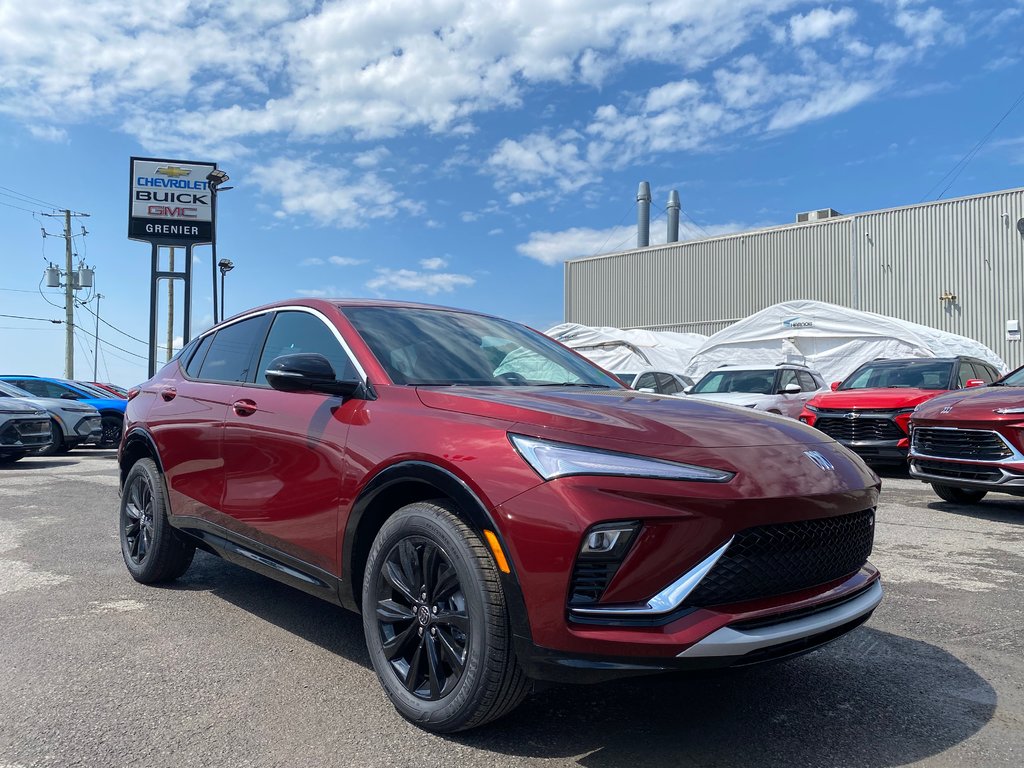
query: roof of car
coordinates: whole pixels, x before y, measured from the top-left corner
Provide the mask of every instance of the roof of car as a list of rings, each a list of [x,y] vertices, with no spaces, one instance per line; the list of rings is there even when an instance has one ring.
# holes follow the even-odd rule
[[[323,310],[331,307],[342,309],[349,307],[371,307],[449,311],[493,317],[488,313],[470,309],[403,301],[363,298],[317,298],[298,297],[276,301],[260,306],[248,308],[228,318],[224,318],[218,326],[226,322],[257,312],[290,306],[303,306]]]

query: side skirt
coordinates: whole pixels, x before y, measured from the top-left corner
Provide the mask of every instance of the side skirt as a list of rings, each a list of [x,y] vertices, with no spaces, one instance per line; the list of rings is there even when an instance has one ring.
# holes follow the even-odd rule
[[[251,570],[339,606],[344,607],[340,598],[342,580],[323,570],[277,550],[199,518],[174,516],[169,519],[172,526],[192,540],[197,547],[247,569]]]

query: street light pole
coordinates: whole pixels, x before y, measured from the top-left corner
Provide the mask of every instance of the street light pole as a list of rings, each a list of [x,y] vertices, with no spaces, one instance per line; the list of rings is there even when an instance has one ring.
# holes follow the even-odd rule
[[[228,174],[222,170],[216,168],[207,175],[208,184],[211,194],[211,217],[212,221],[211,252],[213,287],[213,321],[215,326],[219,321],[218,316],[218,301],[217,278],[218,265],[217,256],[217,201],[218,191],[226,191],[233,187],[222,187],[223,183],[229,180]]]
[[[226,316],[224,308],[225,294],[225,275],[235,267],[232,261],[228,259],[222,259],[217,263],[221,274],[220,297],[220,316],[223,320]]]

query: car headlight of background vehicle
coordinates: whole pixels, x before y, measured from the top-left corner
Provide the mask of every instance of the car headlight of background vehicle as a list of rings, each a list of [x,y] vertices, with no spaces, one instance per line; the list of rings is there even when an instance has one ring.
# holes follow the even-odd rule
[[[734,477],[735,473],[722,470],[579,446],[543,440],[510,433],[509,438],[518,452],[537,473],[546,480],[575,475],[592,475],[638,477],[706,482],[727,482]]]

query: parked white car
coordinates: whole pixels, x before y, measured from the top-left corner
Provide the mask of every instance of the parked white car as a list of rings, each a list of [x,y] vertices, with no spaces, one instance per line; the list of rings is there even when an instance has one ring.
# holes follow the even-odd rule
[[[640,391],[682,396],[687,388],[693,386],[693,381],[687,377],[680,374],[655,370],[646,370],[638,373],[626,372],[614,372],[615,376],[632,388]]]
[[[808,400],[819,392],[830,391],[821,375],[800,364],[790,363],[781,363],[774,366],[755,365],[751,366],[737,365],[720,366],[704,375],[688,392],[688,396],[744,407],[797,418]]]

